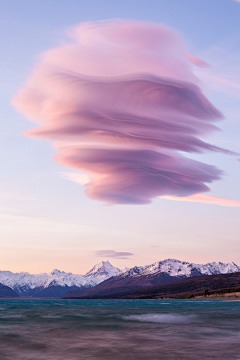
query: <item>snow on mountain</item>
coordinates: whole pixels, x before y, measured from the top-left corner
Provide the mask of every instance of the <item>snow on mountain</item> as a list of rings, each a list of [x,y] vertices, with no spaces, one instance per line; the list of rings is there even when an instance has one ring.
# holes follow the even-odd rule
[[[14,290],[19,294],[24,293],[37,287],[42,285],[48,278],[48,274],[45,273],[36,275],[30,274],[26,272],[14,273],[13,273],[9,271],[0,271],[0,283],[6,286],[8,286]]]
[[[98,279],[102,281],[110,277],[119,275],[120,274],[126,269],[120,271],[120,269],[115,267],[108,261],[104,262],[103,260],[102,262],[94,266],[90,271],[85,274],[86,277],[91,278]]]
[[[148,266],[148,265],[146,266],[136,266],[132,268],[128,269],[124,272],[121,274],[120,274],[119,278],[122,277],[120,278],[125,278],[137,276],[141,274],[142,274],[142,273]]]
[[[132,276],[152,275],[159,273],[165,273],[170,276],[177,277],[187,277],[200,275],[204,275],[223,274],[228,273],[239,272],[240,268],[236,264],[232,262],[227,264],[219,262],[208,263],[204,265],[200,264],[197,264],[171,259],[161,261],[157,262],[145,267],[142,271],[139,271],[139,268],[135,267],[128,271],[132,271]],[[126,275],[124,273],[122,276]]]
[[[84,287],[89,284],[91,286],[93,285],[89,282],[87,280],[84,276],[85,275],[75,275],[71,273],[66,273],[66,272],[55,269],[49,274],[48,273],[48,278],[40,285],[46,288],[51,284],[54,283],[54,285],[63,286],[67,286],[71,287],[73,286],[80,287]]]

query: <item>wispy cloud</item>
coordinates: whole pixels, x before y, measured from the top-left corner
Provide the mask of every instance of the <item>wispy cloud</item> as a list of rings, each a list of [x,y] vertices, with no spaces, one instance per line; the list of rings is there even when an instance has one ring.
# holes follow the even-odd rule
[[[112,250],[98,250],[100,251],[96,251],[96,256],[101,257],[109,258],[110,257],[120,259],[127,259],[129,257],[134,255],[133,253],[127,252],[119,252]]]
[[[74,233],[79,232],[79,230],[88,232],[91,231],[91,226],[85,225],[78,225],[66,222],[60,222],[52,221],[48,219],[38,217],[30,216],[12,215],[4,213],[0,213],[0,229],[4,230],[8,230],[12,232],[18,232],[16,231],[26,230],[30,232],[34,231],[53,233]]]
[[[210,66],[209,65],[209,64],[202,60],[194,56],[193,55],[186,52],[183,52],[183,53],[188,60],[195,65],[199,67],[205,68]]]
[[[213,46],[206,51],[203,55],[212,66],[207,69],[196,69],[195,73],[204,83],[207,88],[217,92],[228,94],[235,98],[240,99],[240,56],[233,52],[228,48],[228,44],[224,44],[217,46]]]
[[[212,196],[204,194],[198,194],[191,196],[187,197],[183,197],[165,196],[161,197],[161,198],[169,200],[178,201],[192,202],[196,202],[205,204],[209,204],[222,206],[229,207],[240,207],[240,200],[236,200],[219,197]]]
[[[209,190],[208,184],[221,178],[221,171],[215,167],[185,158],[182,153],[200,153],[204,151],[216,151],[232,155],[231,151],[220,148],[202,140],[206,134],[217,129],[212,122],[223,117],[221,113],[208,101],[197,85],[198,81],[192,71],[192,66],[183,55],[185,44],[180,35],[174,30],[162,25],[132,21],[117,20],[80,24],[71,31],[73,42],[47,52],[42,58],[42,62],[28,79],[26,87],[21,90],[14,99],[14,103],[17,108],[40,126],[26,132],[28,136],[52,141],[59,154],[54,159],[60,164],[87,174],[92,178],[88,183],[81,177],[71,173],[61,173],[65,178],[81,184],[85,183],[86,192],[89,197],[111,204],[146,204],[156,197],[165,195],[178,196],[188,196]],[[192,62],[199,65],[204,63],[198,59],[191,57]]]

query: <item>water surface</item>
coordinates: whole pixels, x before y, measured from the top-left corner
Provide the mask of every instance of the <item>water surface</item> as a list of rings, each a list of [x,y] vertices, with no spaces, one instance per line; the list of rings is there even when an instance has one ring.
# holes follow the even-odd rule
[[[13,300],[0,300],[0,360],[55,360],[100,359],[127,360],[132,359],[143,360],[153,360],[157,359],[170,360],[195,360],[202,359],[231,360],[240,359],[240,302],[187,301],[161,300],[31,300],[15,299]]]

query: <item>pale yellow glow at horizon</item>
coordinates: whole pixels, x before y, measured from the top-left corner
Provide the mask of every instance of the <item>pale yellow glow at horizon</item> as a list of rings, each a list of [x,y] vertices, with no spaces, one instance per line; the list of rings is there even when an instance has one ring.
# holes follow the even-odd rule
[[[168,200],[178,201],[195,202],[206,204],[210,204],[215,205],[230,207],[240,207],[240,200],[229,199],[203,194],[197,194],[187,197],[180,197],[168,196],[164,196],[160,197],[160,198]]]

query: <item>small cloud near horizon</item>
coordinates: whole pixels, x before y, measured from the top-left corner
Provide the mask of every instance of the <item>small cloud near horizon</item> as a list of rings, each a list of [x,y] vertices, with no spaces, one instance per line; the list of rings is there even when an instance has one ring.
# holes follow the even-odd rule
[[[119,252],[112,250],[100,250],[95,252],[96,256],[101,257],[110,257],[118,259],[128,259],[129,256],[133,256],[135,254],[128,252]]]

